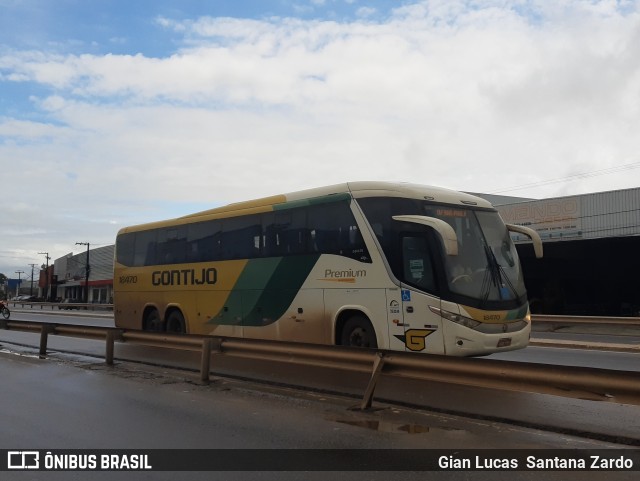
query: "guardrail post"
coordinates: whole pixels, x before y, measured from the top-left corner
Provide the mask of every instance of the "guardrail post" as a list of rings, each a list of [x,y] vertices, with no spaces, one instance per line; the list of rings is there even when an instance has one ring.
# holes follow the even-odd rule
[[[106,349],[105,360],[107,365],[112,366],[114,357],[114,346],[115,340],[122,340],[122,331],[115,329],[109,329],[106,334]]]
[[[368,385],[366,389],[361,403],[359,409],[363,411],[371,408],[372,404],[373,395],[374,391],[385,361],[383,353],[377,351],[376,356],[374,361],[372,374]]]
[[[43,324],[41,327],[40,348],[39,349],[39,357],[42,358],[46,357],[48,337],[48,334],[55,331],[56,326],[52,324]]]
[[[202,347],[201,368],[200,373],[202,382],[207,383],[209,382],[210,362],[212,351],[213,343],[213,339],[209,338],[205,338],[202,342]]]

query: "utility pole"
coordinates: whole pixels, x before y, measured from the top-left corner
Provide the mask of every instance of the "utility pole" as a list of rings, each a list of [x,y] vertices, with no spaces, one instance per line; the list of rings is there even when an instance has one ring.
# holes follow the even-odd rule
[[[34,270],[37,264],[29,264],[31,267],[31,281],[30,292],[30,296],[33,296],[33,290],[34,274]]]
[[[41,255],[45,255],[46,260],[45,273],[45,286],[44,299],[46,303],[48,297],[49,281],[49,271],[48,273],[49,263],[50,257],[48,252],[40,252],[37,254]]]
[[[87,247],[86,255],[85,278],[85,283],[84,304],[88,303],[89,291],[89,281],[90,271],[89,256],[90,242],[76,242],[76,245],[86,245]]]
[[[25,272],[23,271],[19,270],[14,272],[19,275],[19,279],[18,284],[16,288],[16,298],[19,294],[19,290],[21,285],[21,274]]]

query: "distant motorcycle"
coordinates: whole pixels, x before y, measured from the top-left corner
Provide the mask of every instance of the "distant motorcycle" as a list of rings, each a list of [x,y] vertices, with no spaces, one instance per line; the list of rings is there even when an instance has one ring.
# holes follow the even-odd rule
[[[1,314],[4,319],[9,319],[10,315],[10,311],[5,301],[0,301],[0,310]]]

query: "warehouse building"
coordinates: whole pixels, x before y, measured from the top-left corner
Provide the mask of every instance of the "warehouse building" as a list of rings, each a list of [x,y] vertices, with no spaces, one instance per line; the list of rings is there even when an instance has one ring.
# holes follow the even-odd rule
[[[640,188],[630,189],[538,200],[511,198],[479,194],[495,205],[505,222],[522,225],[535,229],[542,238],[544,245],[544,258],[535,259],[531,242],[522,235],[514,235],[524,272],[525,280],[531,303],[532,312],[546,314],[625,316],[640,316],[640,213]]]

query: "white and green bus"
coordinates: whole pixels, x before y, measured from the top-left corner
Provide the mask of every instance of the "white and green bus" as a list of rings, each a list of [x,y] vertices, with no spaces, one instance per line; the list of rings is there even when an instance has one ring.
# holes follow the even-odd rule
[[[114,281],[115,323],[122,328],[352,346],[464,356],[485,354],[526,347],[530,334],[530,317],[521,267],[509,230],[531,236],[537,256],[542,256],[542,243],[535,232],[523,226],[506,226],[493,206],[481,198],[445,189],[404,183],[354,182],[238,203],[175,219],[124,228],[117,235]]]

